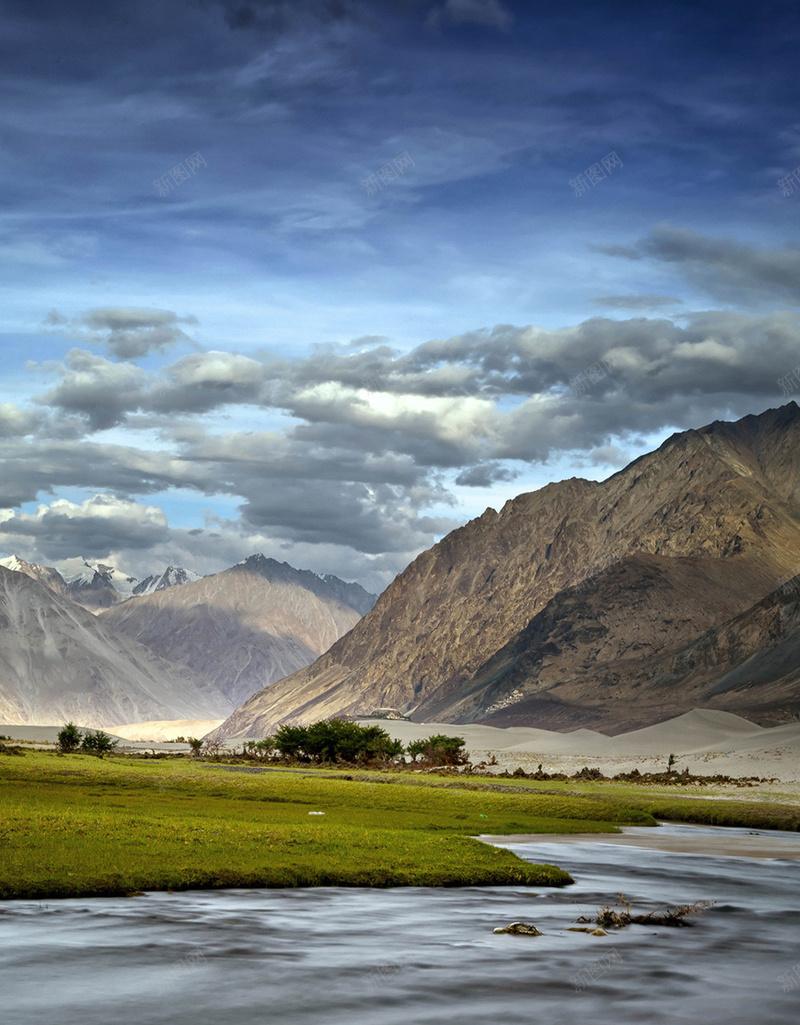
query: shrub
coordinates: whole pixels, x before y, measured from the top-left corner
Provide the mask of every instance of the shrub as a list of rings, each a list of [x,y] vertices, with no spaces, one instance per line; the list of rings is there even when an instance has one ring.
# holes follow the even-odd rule
[[[64,753],[69,753],[77,750],[81,744],[82,736],[81,732],[74,723],[69,722],[58,732],[58,743],[60,751]]]
[[[101,758],[104,754],[114,750],[118,742],[112,739],[110,735],[101,730],[91,731],[90,729],[83,737],[81,744],[81,750],[97,755]]]
[[[407,752],[411,755],[414,762],[421,756],[422,763],[431,766],[463,765],[467,763],[469,755],[464,749],[465,742],[464,738],[441,735],[433,735],[428,738],[410,743],[407,748]]]
[[[274,736],[267,739],[282,757],[317,763],[327,762],[353,764],[385,763],[393,761],[403,756],[403,745],[392,738],[378,726],[364,726],[338,717],[314,723],[308,726],[283,725],[279,727]]]

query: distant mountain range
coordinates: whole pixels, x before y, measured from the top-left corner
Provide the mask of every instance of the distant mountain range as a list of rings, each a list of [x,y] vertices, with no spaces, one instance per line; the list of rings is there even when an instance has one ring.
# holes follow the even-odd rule
[[[616,733],[677,716],[697,706],[728,710],[768,726],[800,716],[800,618],[797,575],[800,570],[800,411],[794,401],[779,409],[678,434],[602,483],[573,478],[509,500],[499,513],[490,509],[419,556],[380,597],[374,608],[314,663],[252,696],[212,737],[264,736],[282,722],[306,722],[336,714],[368,714],[377,707],[398,709],[416,720],[534,726],[549,729],[588,727]]]
[[[257,555],[224,572],[201,578],[190,571],[171,567],[140,582],[110,566],[73,559],[60,564],[63,573],[13,557],[0,561],[0,723],[62,723],[69,717],[95,727],[150,720],[222,718],[258,689],[310,663],[357,622],[363,609],[370,609],[376,598],[358,585],[304,571]]]
[[[58,563],[57,567],[47,567],[28,562],[13,555],[0,561],[0,567],[19,572],[46,584],[57,593],[70,596],[86,608],[98,610],[112,606],[132,597],[179,585],[199,579],[199,575],[190,570],[170,566],[158,574],[149,576],[141,581],[113,566],[97,562],[92,563],[81,557],[74,557]]]
[[[184,667],[166,662],[145,646],[114,631],[84,608],[26,573],[0,568],[0,723],[59,725],[71,719],[89,726],[99,727],[148,719],[218,717],[230,710],[230,702],[206,681]]]
[[[103,622],[141,642],[166,659],[186,666],[203,675],[236,706],[261,688],[309,664],[359,621],[362,609],[369,611],[376,598],[358,585],[297,569],[258,554],[225,571],[178,586],[161,589],[107,609],[102,615]]]

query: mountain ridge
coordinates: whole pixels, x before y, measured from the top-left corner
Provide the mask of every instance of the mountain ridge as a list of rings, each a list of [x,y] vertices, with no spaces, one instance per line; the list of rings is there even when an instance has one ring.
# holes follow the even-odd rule
[[[796,481],[800,440],[800,411],[795,403],[732,423],[721,421],[674,435],[601,483],[572,478],[508,500],[499,513],[491,509],[448,535],[414,561],[379,598],[373,610],[311,666],[253,696],[215,733],[216,737],[259,735],[283,721],[303,721],[333,714],[365,714],[373,707],[395,707],[409,714],[427,714],[435,704],[445,721],[461,721],[439,700],[444,692],[459,693],[491,658],[529,625],[559,593],[583,583],[587,566],[641,556],[727,563],[726,608],[713,613],[730,620],[770,593],[800,561],[800,508]],[[678,638],[656,615],[652,621],[657,653],[673,642],[687,644],[711,625],[707,619],[688,617]],[[684,588],[685,600],[692,602],[691,588]]]

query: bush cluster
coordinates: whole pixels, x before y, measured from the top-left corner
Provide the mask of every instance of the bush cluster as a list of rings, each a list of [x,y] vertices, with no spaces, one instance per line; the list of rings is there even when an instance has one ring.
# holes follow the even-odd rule
[[[84,752],[94,754],[100,757],[116,748],[118,742],[112,739],[110,735],[101,730],[87,730],[84,734],[74,723],[68,722],[60,731],[58,735],[59,750],[63,753],[70,753],[79,749]]]
[[[333,718],[304,726],[284,724],[271,736],[257,742],[245,742],[243,754],[255,760],[275,760],[356,765],[404,765],[406,752],[416,762],[429,766],[459,765],[466,764],[468,758],[463,738],[438,735],[409,744],[407,750],[400,741],[392,739],[387,732],[377,725],[364,726],[342,718]]]

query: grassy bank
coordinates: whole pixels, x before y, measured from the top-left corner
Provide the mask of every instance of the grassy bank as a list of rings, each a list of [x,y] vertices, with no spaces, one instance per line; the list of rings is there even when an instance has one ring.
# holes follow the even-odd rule
[[[704,825],[800,831],[800,803],[795,795],[779,793],[752,793],[748,790],[736,792],[730,786],[718,788],[714,795],[709,795],[707,788],[690,789],[677,793],[671,788],[642,787],[635,784],[615,782],[543,782],[524,780],[498,780],[496,786],[520,790],[526,788],[533,792],[556,794],[579,794],[647,812],[659,820]]]
[[[30,752],[23,758],[4,756],[0,761],[0,899],[124,894],[146,889],[178,889],[211,887],[517,885],[564,886],[572,879],[557,867],[533,865],[470,838],[474,834],[601,832],[614,830],[618,824],[655,824],[648,812],[596,798],[453,788],[436,778],[410,786],[353,780],[340,773],[320,777],[281,772],[250,774],[179,760],[167,762]]]

